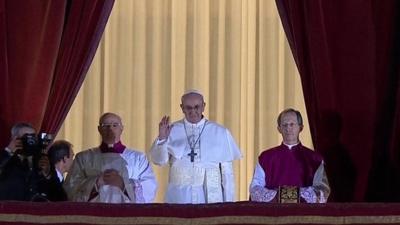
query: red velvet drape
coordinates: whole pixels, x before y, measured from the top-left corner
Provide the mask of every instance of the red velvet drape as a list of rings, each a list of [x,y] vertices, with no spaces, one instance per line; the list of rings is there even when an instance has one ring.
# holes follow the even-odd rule
[[[66,19],[64,27],[55,70],[53,80],[53,84],[50,91],[50,95],[47,103],[44,118],[47,119],[43,121],[41,130],[54,134],[58,132],[79,90],[95,54],[109,16],[111,12],[114,0],[100,0],[80,1],[72,0],[68,2]]]
[[[399,2],[395,0],[337,0],[333,1],[315,0],[294,1],[290,0],[276,0],[279,13],[296,63],[300,73],[314,147],[324,155],[332,192],[331,201],[400,201],[400,179],[399,175],[400,159],[400,120],[399,45],[400,41]]]
[[[59,0],[55,1],[49,0],[38,1],[34,0],[0,0],[0,73],[2,80],[0,84],[0,146],[6,145],[10,135],[10,128],[15,122],[24,121],[32,123],[38,129],[55,134],[61,125],[82,83],[94,55],[112,7],[114,0]]]

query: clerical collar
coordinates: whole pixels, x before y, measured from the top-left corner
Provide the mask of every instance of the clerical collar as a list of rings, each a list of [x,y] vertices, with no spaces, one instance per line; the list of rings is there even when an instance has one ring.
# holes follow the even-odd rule
[[[102,153],[119,153],[119,154],[123,153],[123,152],[126,147],[120,141],[116,143],[110,145],[103,142],[102,143],[99,147]]]
[[[281,143],[289,148],[290,151],[293,147],[294,147],[300,144],[300,142],[299,142],[295,144],[290,145],[283,142]]]
[[[184,123],[188,125],[189,126],[197,126],[195,127],[203,126],[203,125],[207,120],[203,115],[203,118],[197,123],[193,123],[189,122],[185,117],[184,119]]]

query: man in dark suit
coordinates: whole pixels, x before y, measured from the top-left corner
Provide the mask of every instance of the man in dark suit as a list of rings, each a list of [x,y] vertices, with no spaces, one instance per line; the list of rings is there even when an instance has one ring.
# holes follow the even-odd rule
[[[46,155],[42,154],[43,146],[39,146],[37,141],[36,130],[28,123],[16,123],[11,130],[11,140],[8,146],[4,149],[0,151],[0,200],[42,201],[47,201],[47,188],[53,185],[54,181],[51,178],[49,161]]]
[[[68,200],[66,193],[62,186],[64,181],[64,174],[68,172],[72,164],[74,155],[73,148],[72,144],[67,141],[63,140],[58,140],[53,143],[50,147],[48,151],[48,156],[50,161],[51,167],[51,175],[53,180],[52,184],[57,184],[52,186],[48,186],[48,199],[51,201],[64,201]]]

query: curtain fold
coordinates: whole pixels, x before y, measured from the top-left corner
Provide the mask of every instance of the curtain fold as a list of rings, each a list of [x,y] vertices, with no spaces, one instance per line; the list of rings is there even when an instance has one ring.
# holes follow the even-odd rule
[[[111,12],[114,0],[102,0],[80,1],[68,1],[67,11],[65,15],[66,19],[54,74],[53,82],[50,91],[49,99],[48,99],[44,116],[45,120],[43,121],[41,130],[48,132],[52,134],[56,134],[61,126],[80,88],[90,66],[98,46],[109,16]]]
[[[0,0],[0,7],[0,60],[0,71],[2,79],[0,86],[1,95],[0,106],[0,146],[5,146],[10,136],[9,132],[12,125],[17,122],[24,121],[32,123],[36,129],[56,134],[64,119],[76,95],[85,76],[96,50],[114,1],[110,0],[89,1],[77,0],[72,1]]]
[[[313,142],[316,149],[324,155],[327,166],[327,172],[331,184],[333,201],[399,201],[399,181],[399,115],[398,106],[399,72],[398,68],[399,56],[398,50],[399,34],[399,4],[395,1],[363,1],[359,0],[351,1],[302,1],[276,0],[277,7],[296,63],[300,73]]]
[[[0,70],[2,81],[0,84],[1,97],[0,102],[0,138],[1,146],[5,146],[9,140],[11,127],[15,122],[22,121],[28,121],[35,127],[39,129],[43,119],[45,107],[48,97],[53,78],[54,69],[57,61],[57,56],[62,36],[62,32],[67,1],[48,1],[0,0],[0,14],[1,18],[0,23],[0,48],[2,57],[0,59]]]

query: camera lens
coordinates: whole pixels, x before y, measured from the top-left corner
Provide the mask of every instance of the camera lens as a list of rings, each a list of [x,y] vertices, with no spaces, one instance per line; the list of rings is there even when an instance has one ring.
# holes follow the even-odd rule
[[[26,142],[28,146],[29,145],[35,145],[36,141],[34,138],[27,138]]]

